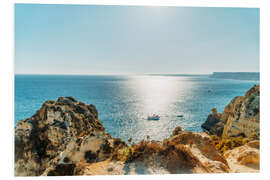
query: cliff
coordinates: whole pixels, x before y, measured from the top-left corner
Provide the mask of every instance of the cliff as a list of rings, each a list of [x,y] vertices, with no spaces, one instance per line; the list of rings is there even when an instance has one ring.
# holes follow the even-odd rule
[[[260,90],[259,85],[255,85],[242,96],[235,97],[224,109],[224,113],[217,113],[217,109],[213,108],[212,113],[208,116],[206,122],[202,124],[202,128],[204,128],[211,136],[211,138],[217,150],[222,153],[227,161],[230,168],[231,172],[258,172],[260,167],[260,153],[259,149],[260,129]]]
[[[245,96],[238,96],[233,99],[224,109],[224,113],[218,113],[214,107],[212,110],[212,114],[209,115],[205,123],[202,124],[202,128],[206,129],[211,135],[215,134],[219,136],[224,138],[242,136],[244,137],[259,136],[260,130],[260,122],[259,118],[260,112],[260,92],[259,85],[256,85],[246,92]]]
[[[15,175],[29,176],[34,175],[40,175],[48,168],[54,167],[57,165],[61,165],[67,168],[74,169],[73,165],[68,161],[76,161],[82,158],[83,154],[75,154],[76,158],[72,156],[67,158],[67,156],[71,151],[76,152],[73,148],[81,148],[80,153],[88,152],[97,159],[101,159],[106,156],[108,140],[111,137],[104,132],[104,128],[102,124],[98,119],[98,113],[94,105],[85,105],[84,103],[78,102],[73,97],[60,97],[56,102],[52,100],[46,101],[38,111],[30,118],[24,120],[18,121],[17,125],[15,128]],[[95,148],[88,144],[89,140],[98,141],[101,151],[92,155],[90,152]]]
[[[227,119],[222,136],[226,138],[226,137],[235,136],[242,134],[245,136],[249,137],[255,135],[259,135],[260,133],[260,122],[259,118],[260,112],[260,90],[258,85],[252,88],[248,91],[246,92],[245,96],[241,96],[237,97],[230,102],[230,104],[225,107],[224,112],[226,118],[227,116]]]

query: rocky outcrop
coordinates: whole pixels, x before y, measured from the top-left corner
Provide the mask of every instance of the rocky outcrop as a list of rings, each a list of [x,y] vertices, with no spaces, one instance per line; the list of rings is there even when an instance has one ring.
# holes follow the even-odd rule
[[[217,113],[215,108],[212,110],[212,114],[209,115],[206,121],[202,126],[211,136],[217,150],[223,154],[230,168],[230,172],[259,172],[260,162],[259,142],[260,132],[260,122],[259,118],[260,110],[260,92],[259,85],[256,85],[246,92],[245,96],[239,96],[234,98],[225,108],[223,113]]]
[[[230,170],[226,160],[221,153],[217,151],[211,141],[210,137],[205,133],[196,133],[183,131],[179,131],[179,127],[174,130],[175,135],[161,142],[157,141],[144,140],[137,144],[120,149],[116,151],[112,159],[96,163],[86,164],[88,163],[80,163],[77,168],[80,170],[79,175],[91,175],[106,174],[110,175],[117,174],[168,174],[195,173],[223,173],[230,172]]]
[[[212,109],[212,114],[208,115],[207,120],[203,123],[201,127],[208,131],[211,135],[215,135],[214,134],[218,136],[222,136],[223,131],[226,121],[223,117],[222,119],[222,114],[217,113],[216,107]]]
[[[232,172],[258,172],[260,167],[260,157],[259,142],[257,139],[256,141],[252,141],[243,146],[241,146],[225,152],[224,155],[229,165]]]
[[[60,97],[56,102],[51,100],[45,102],[39,110],[30,118],[24,120],[18,121],[17,125],[15,128],[15,175],[41,175],[47,167],[52,167],[57,162],[67,161],[67,158],[63,160],[64,154],[68,154],[70,150],[76,148],[82,143],[85,146],[81,147],[85,151],[87,151],[87,137],[97,137],[97,133],[103,134],[99,136],[109,137],[104,131],[104,128],[102,124],[98,119],[98,113],[94,105],[85,105],[84,103],[78,102],[73,97]],[[102,141],[101,144],[105,147],[107,142]],[[103,155],[98,154],[96,158]],[[72,158],[67,157],[71,160]]]
[[[215,134],[219,136],[224,138],[240,136],[249,137],[255,134],[259,135],[259,112],[260,94],[259,85],[256,85],[250,89],[244,96],[239,96],[234,98],[225,108],[223,113],[218,114],[215,109],[212,110],[212,114],[209,115],[205,123],[202,124],[202,128],[206,130],[211,134]]]
[[[260,125],[259,127],[260,122],[259,118],[260,114],[260,90],[258,85],[256,85],[248,91],[245,95],[246,96],[241,96],[237,97],[231,101],[231,103],[225,107],[224,112],[225,115],[227,119],[222,136],[225,138],[228,137],[242,135],[249,137],[254,135],[255,134],[259,135],[260,133]]]
[[[179,131],[177,135],[175,135],[170,138],[163,141],[163,145],[164,151],[169,153],[163,153],[165,156],[165,163],[168,169],[172,173],[222,173],[230,171],[227,162],[223,156],[216,150],[209,136],[205,133],[199,133],[183,131]],[[183,169],[178,167],[186,167],[183,172]],[[175,156],[176,153],[179,156]]]

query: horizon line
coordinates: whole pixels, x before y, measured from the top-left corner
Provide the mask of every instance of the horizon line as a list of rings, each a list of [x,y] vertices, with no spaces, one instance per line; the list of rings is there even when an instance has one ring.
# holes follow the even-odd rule
[[[130,74],[126,73],[121,74],[111,73],[113,74],[108,73],[100,74],[101,73],[93,74],[55,74],[51,73],[53,74],[49,74],[41,73],[43,74],[29,73],[14,73],[14,75],[57,75],[61,76],[65,75],[69,76],[67,75],[78,76],[83,76],[100,75],[100,76],[107,75],[112,75],[127,76],[131,76],[135,75],[133,76],[140,75],[210,75],[213,73],[202,73],[198,74],[188,73],[134,73]]]
[[[104,73],[82,74],[76,74],[78,73],[70,74],[66,73],[62,74],[46,73],[14,73],[14,75],[210,75],[218,72],[214,71],[216,72],[206,73],[174,73],[122,73],[116,74],[118,73]],[[233,72],[225,71],[221,71],[217,73],[261,73],[257,71],[237,71]]]

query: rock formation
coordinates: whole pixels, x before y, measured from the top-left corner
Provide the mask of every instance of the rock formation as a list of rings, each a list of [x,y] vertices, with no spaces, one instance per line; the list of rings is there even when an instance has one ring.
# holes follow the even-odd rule
[[[118,174],[169,174],[192,173],[223,173],[230,172],[230,170],[226,160],[221,153],[217,151],[211,141],[210,137],[205,133],[197,133],[182,131],[167,139],[163,140],[163,142],[155,141],[148,141],[144,140],[139,143],[132,146],[126,146],[114,152],[111,159],[95,163],[78,163],[76,175],[88,175],[111,174],[109,175]]]
[[[55,165],[56,163],[61,164],[66,164],[66,162],[73,161],[73,157],[66,157],[73,149],[80,147],[82,152],[87,152],[94,147],[89,147],[88,140],[100,137],[110,137],[104,132],[104,128],[102,124],[98,119],[98,113],[94,105],[85,105],[84,103],[78,102],[73,97],[60,97],[56,102],[51,100],[45,102],[39,110],[30,118],[24,120],[18,121],[17,125],[15,128],[15,175],[41,175],[46,169]],[[107,141],[100,138],[99,141],[102,150],[94,155],[96,160],[105,157]],[[82,154],[75,154],[81,159]]]
[[[214,135],[210,138],[212,138],[213,142],[216,146],[216,149],[222,153],[227,161],[231,172],[259,172],[260,162],[259,140],[260,136],[260,122],[259,118],[260,110],[260,92],[259,85],[256,85],[246,92],[245,96],[239,96],[234,98],[225,108],[223,113],[217,113],[215,109],[216,108],[212,109],[212,114],[209,115],[206,121],[202,126],[209,134]]]
[[[231,103],[225,107],[224,112],[227,119],[222,136],[224,137],[224,138],[233,136],[242,135],[249,137],[254,135],[255,134],[260,134],[260,122],[259,118],[260,112],[260,90],[258,85],[256,85],[248,91],[246,92],[245,96],[241,96],[237,97],[231,101]]]
[[[211,134],[215,134],[221,137],[221,136],[225,138],[230,137],[242,136],[249,137],[255,134],[259,135],[259,116],[260,112],[259,108],[260,100],[260,94],[259,85],[256,85],[246,92],[245,96],[237,96],[225,107],[224,112],[219,114],[213,111],[208,117],[205,123],[202,124],[202,128],[206,130]]]
[[[222,118],[222,114],[217,113],[216,107],[212,109],[212,114],[208,115],[207,120],[203,123],[201,127],[208,131],[209,133],[213,135],[214,134],[219,135],[217,136],[222,136],[223,131],[226,121],[226,119]]]
[[[258,172],[258,171],[260,167],[260,158],[259,141],[257,140],[253,141],[252,141],[243,146],[241,146],[225,152],[224,155],[229,165],[232,172]]]

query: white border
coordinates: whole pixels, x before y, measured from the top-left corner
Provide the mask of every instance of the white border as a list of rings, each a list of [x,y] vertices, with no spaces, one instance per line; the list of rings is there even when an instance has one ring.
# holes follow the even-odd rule
[[[269,135],[270,119],[268,113],[268,104],[270,100],[270,90],[269,83],[270,72],[269,53],[270,27],[269,29],[270,15],[269,0],[2,0],[0,7],[0,21],[1,25],[0,30],[0,52],[1,92],[0,104],[1,136],[1,151],[0,174],[3,179],[9,178],[13,179],[13,150],[13,119],[14,114],[13,110],[14,94],[13,88],[14,58],[14,3],[31,3],[54,4],[88,4],[111,5],[149,5],[174,6],[227,7],[253,7],[260,8],[261,16],[261,26],[260,61],[261,83],[261,150],[261,173],[251,174],[204,174],[182,175],[159,175],[151,176],[147,175],[133,176],[97,176],[91,177],[87,176],[81,177],[53,177],[53,179],[63,179],[76,178],[87,179],[91,178],[96,179],[102,179],[106,178],[113,179],[136,179],[141,178],[145,179],[150,178],[165,179],[163,178],[182,179],[227,179],[233,178],[258,179],[268,178],[270,167],[268,160],[270,160],[269,155],[270,151],[269,146]],[[40,179],[47,179],[47,177],[40,177]]]

